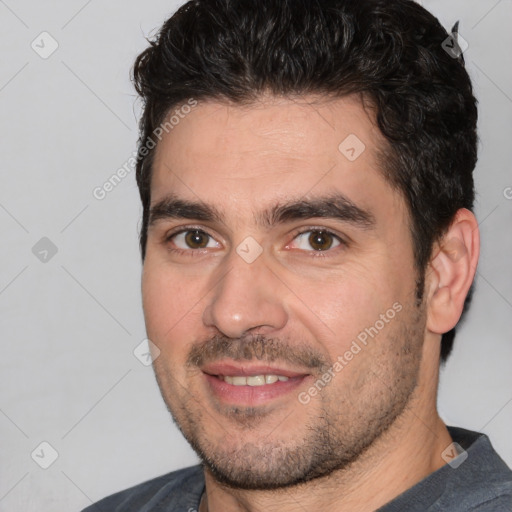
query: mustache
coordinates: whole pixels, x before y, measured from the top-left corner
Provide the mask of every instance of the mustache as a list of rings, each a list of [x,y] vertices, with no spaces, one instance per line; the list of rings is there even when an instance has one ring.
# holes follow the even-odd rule
[[[193,345],[187,358],[187,367],[199,367],[223,358],[228,358],[238,361],[245,361],[256,360],[268,363],[278,361],[285,362],[314,371],[321,372],[333,365],[321,353],[304,344],[293,344],[274,338],[269,338],[263,335],[249,335],[239,339],[231,338],[218,334],[205,341]]]

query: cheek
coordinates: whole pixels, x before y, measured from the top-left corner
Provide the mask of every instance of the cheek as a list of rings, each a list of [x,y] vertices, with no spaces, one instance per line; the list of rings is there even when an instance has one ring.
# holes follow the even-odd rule
[[[368,328],[374,335],[376,322],[379,333],[374,340],[383,339],[389,329],[389,319],[395,317],[397,307],[404,302],[406,295],[405,278],[403,282],[389,272],[382,272],[382,266],[377,270],[368,265],[363,266],[358,264],[342,272],[331,273],[328,279],[316,279],[304,276],[292,288],[298,290],[294,301],[294,315],[328,351],[332,359],[344,354],[360,334],[363,341]],[[381,319],[382,314],[385,318]]]
[[[173,340],[188,340],[192,334],[191,327],[198,322],[199,308],[198,299],[193,283],[189,285],[173,273],[160,268],[152,268],[150,264],[145,263],[142,281],[142,294],[144,314],[148,337],[164,352],[180,350],[179,344]]]

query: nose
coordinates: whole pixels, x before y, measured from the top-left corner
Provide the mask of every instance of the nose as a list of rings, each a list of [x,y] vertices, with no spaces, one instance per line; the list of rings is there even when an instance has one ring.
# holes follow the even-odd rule
[[[224,276],[220,279],[207,303],[203,312],[203,324],[208,327],[214,327],[226,336],[232,338],[240,338],[252,331],[259,334],[268,334],[283,328],[287,324],[288,316],[284,302],[285,296],[285,287],[276,274],[265,263],[263,255],[251,263],[245,261],[234,251],[228,261]]]

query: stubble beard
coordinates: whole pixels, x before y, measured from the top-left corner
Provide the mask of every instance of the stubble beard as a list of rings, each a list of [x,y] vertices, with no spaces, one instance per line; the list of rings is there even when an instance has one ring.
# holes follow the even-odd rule
[[[230,420],[223,433],[224,439],[213,440],[208,430],[211,425],[218,429],[219,425],[194,397],[169,374],[163,366],[155,364],[155,371],[160,389],[174,421],[203,463],[217,481],[232,488],[254,490],[284,489],[346,470],[375,444],[378,439],[394,425],[407,408],[417,386],[424,332],[425,316],[423,307],[412,309],[405,321],[394,320],[397,324],[385,339],[383,333],[368,343],[380,344],[380,348],[371,351],[369,347],[362,350],[362,358],[368,349],[363,374],[351,381],[345,380],[344,387],[335,389],[337,379],[344,379],[343,370],[318,394],[316,404],[300,405],[295,396],[290,397],[300,407],[311,407],[311,413],[307,422],[298,428],[293,439],[279,438],[279,426],[269,433],[269,420],[264,409],[234,407],[223,410],[223,416]],[[242,442],[245,431],[252,439],[259,428],[262,433],[257,442]],[[244,354],[248,359],[251,355],[251,344],[245,343]],[[254,358],[261,359],[261,337]],[[294,424],[293,412],[283,420]],[[357,364],[358,354],[350,364]]]

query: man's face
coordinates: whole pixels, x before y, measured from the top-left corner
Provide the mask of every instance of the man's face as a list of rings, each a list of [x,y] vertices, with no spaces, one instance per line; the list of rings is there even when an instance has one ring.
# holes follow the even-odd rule
[[[415,306],[416,276],[407,210],[401,197],[378,172],[377,151],[382,138],[358,100],[347,98],[307,105],[308,96],[297,101],[267,98],[260,103],[244,107],[212,102],[199,103],[158,144],[151,186],[152,221],[149,228],[142,283],[144,311],[148,336],[161,352],[153,363],[162,395],[182,432],[218,480],[244,488],[273,488],[323,476],[357,458],[396,420],[415,395],[425,328],[424,307]]]

